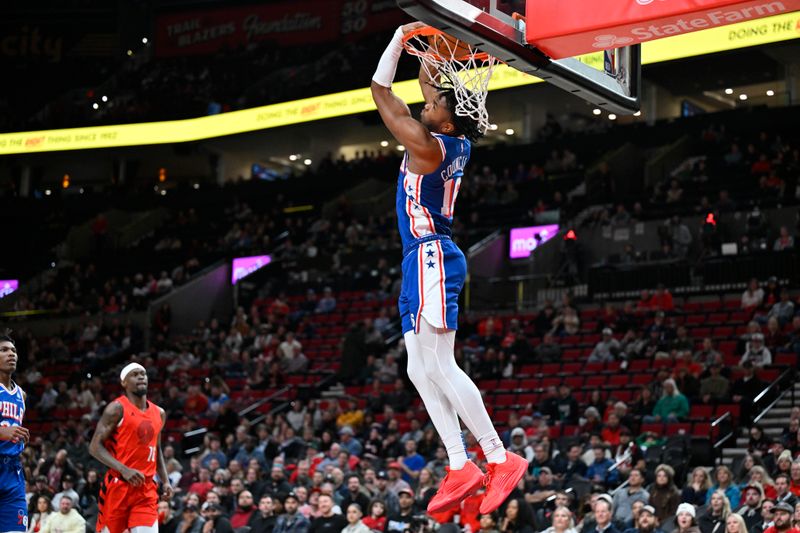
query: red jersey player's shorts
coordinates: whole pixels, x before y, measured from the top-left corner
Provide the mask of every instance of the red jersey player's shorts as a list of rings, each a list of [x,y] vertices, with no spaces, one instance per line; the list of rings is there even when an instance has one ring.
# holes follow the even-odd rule
[[[158,495],[156,482],[151,478],[147,478],[143,485],[135,487],[109,472],[105,477],[101,486],[99,496],[99,511],[96,530],[101,533],[104,528],[108,528],[109,533],[121,533],[127,529],[140,526],[151,527],[156,523],[158,518],[157,511]]]

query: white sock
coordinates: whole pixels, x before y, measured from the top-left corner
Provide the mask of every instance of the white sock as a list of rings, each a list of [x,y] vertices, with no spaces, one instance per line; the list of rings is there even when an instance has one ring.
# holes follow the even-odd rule
[[[417,336],[412,330],[404,335],[408,357],[408,374],[424,403],[433,424],[443,442],[447,451],[451,470],[459,470],[464,467],[468,459],[463,441],[457,413],[449,401],[435,385],[427,377]]]
[[[489,462],[494,463],[501,463],[506,460],[505,449],[491,421],[479,390],[475,384],[456,363],[454,355],[455,330],[439,332],[422,317],[418,317],[421,322],[418,338],[428,379],[443,393],[468,428],[478,440]]]

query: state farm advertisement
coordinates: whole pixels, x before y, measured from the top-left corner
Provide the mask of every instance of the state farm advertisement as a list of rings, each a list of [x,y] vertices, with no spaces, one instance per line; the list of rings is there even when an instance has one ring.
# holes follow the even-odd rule
[[[551,57],[559,59],[607,49],[619,48],[662,38],[739,23],[755,21],[761,18],[789,13],[800,9],[800,0],[693,0],[598,0],[588,3],[583,0],[527,0],[526,13],[536,13],[535,24],[528,24],[526,28],[526,39]]]
[[[289,1],[264,5],[256,5],[203,11],[163,14],[158,16],[156,22],[156,54],[161,57],[212,53],[225,48],[231,49],[262,41],[271,41],[283,46],[314,44],[343,39],[354,39],[365,34],[384,30],[400,25],[405,21],[402,13],[392,0],[318,0],[305,2]]]

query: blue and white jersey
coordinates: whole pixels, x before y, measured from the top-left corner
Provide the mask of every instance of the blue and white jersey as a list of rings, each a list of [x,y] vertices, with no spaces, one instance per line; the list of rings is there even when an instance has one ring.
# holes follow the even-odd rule
[[[396,199],[396,208],[403,249],[416,239],[432,234],[436,234],[450,236],[455,203],[464,169],[470,157],[471,143],[464,137],[454,137],[433,133],[439,143],[442,151],[443,161],[435,171],[428,174],[416,174],[408,170],[408,152],[404,158],[400,169]]]
[[[4,385],[0,384],[0,426],[4,427],[13,426],[22,426],[25,408],[22,389],[14,383],[11,389],[7,389]],[[15,443],[10,441],[0,440],[0,455],[19,455],[22,451],[25,445],[22,441]]]

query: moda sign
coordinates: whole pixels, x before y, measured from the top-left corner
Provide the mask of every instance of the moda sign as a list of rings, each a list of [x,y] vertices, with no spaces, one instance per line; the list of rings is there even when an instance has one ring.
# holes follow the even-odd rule
[[[746,2],[726,0],[638,0],[626,2],[615,0],[599,0],[592,3],[592,9],[585,9],[586,4],[581,0],[562,0],[558,2],[547,0],[527,0],[527,11],[537,13],[537,23],[526,26],[527,40],[554,58],[572,57],[595,50],[617,48],[667,37],[734,24],[741,23],[800,10],[800,0],[759,0]]]

